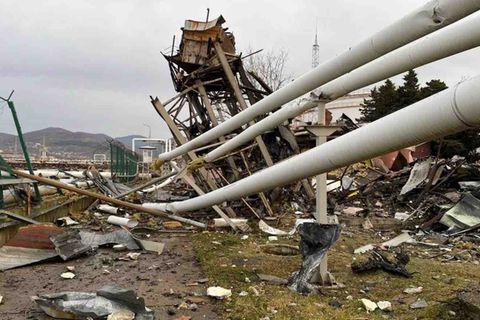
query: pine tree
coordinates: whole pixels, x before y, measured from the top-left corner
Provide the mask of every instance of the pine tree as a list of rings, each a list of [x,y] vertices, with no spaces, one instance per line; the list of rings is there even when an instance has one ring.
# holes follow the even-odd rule
[[[448,88],[448,86],[442,81],[438,79],[434,79],[426,83],[426,87],[422,87],[420,90],[420,95],[421,99],[423,99],[444,90]]]
[[[376,86],[371,92],[371,99],[365,99],[361,110],[362,117],[356,120],[362,122],[371,122],[383,117],[394,111],[398,103],[398,99],[397,90],[395,86],[392,81],[388,79],[384,84],[377,89]]]
[[[405,74],[403,78],[403,85],[399,87],[397,91],[398,97],[398,102],[395,111],[396,111],[412,104],[422,99],[420,92],[420,87],[417,75],[414,70],[411,70]]]

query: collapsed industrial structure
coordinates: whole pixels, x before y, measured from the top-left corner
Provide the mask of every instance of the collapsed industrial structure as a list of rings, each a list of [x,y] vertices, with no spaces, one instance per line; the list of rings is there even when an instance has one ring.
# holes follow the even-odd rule
[[[406,228],[413,228],[418,242],[439,229],[444,237],[477,239],[480,228],[480,200],[473,194],[459,192],[479,190],[480,167],[461,158],[441,159],[423,151],[412,157],[412,149],[447,135],[478,127],[480,123],[480,82],[478,77],[466,80],[447,90],[369,124],[353,128],[347,123],[329,123],[326,119],[325,104],[352,92],[401,73],[479,46],[480,42],[480,19],[474,13],[480,9],[480,2],[469,0],[442,0],[430,2],[338,56],[322,64],[276,91],[252,70],[245,69],[243,54],[237,52],[234,34],[224,27],[225,19],[221,16],[208,22],[186,20],[177,52],[174,38],[170,54],[165,54],[176,95],[164,100],[151,96],[151,104],[169,128],[176,147],[161,154],[152,169],[158,177],[140,174],[137,155],[111,140],[110,173],[99,172],[94,166],[80,172],[33,170],[24,145],[27,170],[19,170],[0,158],[0,208],[16,204],[18,208],[1,210],[7,219],[3,224],[0,253],[0,270],[4,271],[59,257],[64,261],[75,259],[105,245],[121,250],[140,250],[161,254],[165,245],[137,235],[138,222],[154,223],[137,215],[143,214],[160,218],[163,223],[155,226],[162,230],[185,226],[199,230],[229,228],[242,234],[258,231],[275,237],[293,235],[298,227],[302,264],[286,283],[291,290],[301,293],[320,292],[324,286],[341,286],[328,271],[327,252],[341,234],[340,222],[356,217],[364,218],[363,227],[370,228],[375,217],[390,217]],[[137,319],[153,319],[154,315],[142,299],[130,304],[136,292],[121,288],[106,287],[95,291],[43,296],[33,299],[43,312],[54,318],[105,317],[128,310]],[[358,248],[358,253],[372,254],[366,264],[352,263],[352,270],[359,273],[379,269],[405,277],[413,277],[406,267],[408,260],[399,252],[395,261],[385,256],[375,245]],[[59,189],[83,196],[72,200],[63,199],[52,208],[38,212],[35,203],[41,201],[42,194],[57,193]],[[293,118],[312,108],[318,111],[318,123],[292,127]],[[284,215],[301,216],[290,233],[269,225]],[[95,220],[103,234],[82,230],[67,214],[75,205],[77,219],[89,226]],[[416,240],[407,232],[381,245],[382,250]],[[85,310],[81,307],[87,300],[110,307]],[[12,109],[20,138],[21,131],[11,97],[4,99]],[[222,297],[223,293],[212,287],[208,296]],[[398,156],[403,157],[400,168],[392,168]],[[58,219],[59,226],[38,223]],[[471,250],[472,259],[479,259],[479,251]],[[69,271],[63,278],[75,277],[73,270]],[[298,138],[309,134],[309,142]],[[97,212],[109,213],[106,220]],[[461,170],[468,171],[467,176],[459,174]]]

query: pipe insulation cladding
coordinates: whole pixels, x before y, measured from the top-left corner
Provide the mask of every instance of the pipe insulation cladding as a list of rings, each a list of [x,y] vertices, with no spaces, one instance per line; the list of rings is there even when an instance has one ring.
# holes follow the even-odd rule
[[[292,157],[229,185],[189,200],[179,202],[156,204],[156,209],[172,212],[192,211],[204,208],[227,201],[231,201],[246,196],[287,184],[309,177],[320,174],[355,163],[382,155],[389,152],[414,145],[468,129],[480,126],[480,75],[458,84],[454,87],[441,92],[371,123],[303,153]]]
[[[473,48],[480,46],[480,13],[470,18],[452,25],[429,36],[425,37],[396,50],[318,88],[317,93],[321,97],[332,100],[340,97],[350,92],[372,84],[392,76]],[[266,131],[274,128],[286,121],[314,107],[312,101],[306,103],[286,105],[272,114],[244,130],[239,134],[207,154],[203,159],[207,162],[211,162],[248,142]]]
[[[200,147],[239,128],[256,117],[272,111],[292,100],[375,59],[387,53],[457,21],[479,10],[480,6],[480,0],[435,0],[429,2],[365,40],[336,57],[322,64],[301,76],[284,87],[278,90],[224,122],[171,151],[160,155],[159,160],[167,161]]]

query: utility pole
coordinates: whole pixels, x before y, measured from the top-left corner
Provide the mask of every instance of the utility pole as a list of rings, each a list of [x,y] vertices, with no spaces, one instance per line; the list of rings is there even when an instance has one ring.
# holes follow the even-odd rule
[[[26,144],[24,140],[22,131],[18,117],[15,108],[14,103],[11,98],[15,90],[12,91],[7,99],[0,97],[3,101],[7,102],[9,108],[10,108],[12,115],[16,128],[18,137],[24,156],[26,164],[30,174],[34,176],[34,173]],[[37,182],[34,182],[33,185],[35,193],[35,200],[40,201],[41,197]]]

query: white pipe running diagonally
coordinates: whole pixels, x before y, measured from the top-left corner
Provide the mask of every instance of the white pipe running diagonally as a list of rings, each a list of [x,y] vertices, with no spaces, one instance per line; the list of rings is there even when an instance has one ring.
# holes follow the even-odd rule
[[[480,13],[475,16],[452,25],[431,35],[396,50],[372,62],[357,69],[318,88],[317,93],[322,97],[332,100],[342,96],[350,92],[390,77],[440,59],[480,46]],[[271,115],[252,125],[236,136],[207,154],[203,159],[207,162],[211,162],[248,142],[264,132],[280,125],[285,121],[294,117],[316,106],[310,100],[309,102],[284,106]]]
[[[197,210],[227,201],[235,200],[242,197],[333,170],[354,163],[375,157],[389,152],[471,128],[480,126],[480,75],[446,90],[382,118],[358,129],[303,153],[290,158],[229,185],[198,197],[180,202],[157,204],[158,209],[170,212],[177,212]]]
[[[160,155],[159,160],[168,161],[187,152],[203,146],[208,143],[237,129],[260,115],[270,112],[280,107],[284,104],[310,91],[387,53],[457,21],[479,10],[480,6],[480,0],[432,0],[426,4],[367,39],[334,58],[324,63],[258,102],[251,107],[244,110],[226,121],[171,151]]]

